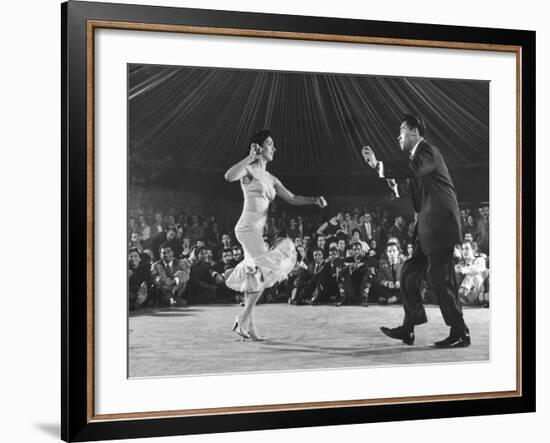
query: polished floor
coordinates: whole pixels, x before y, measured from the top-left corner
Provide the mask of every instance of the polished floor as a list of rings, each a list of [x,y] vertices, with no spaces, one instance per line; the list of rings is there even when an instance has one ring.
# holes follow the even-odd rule
[[[407,346],[400,342],[388,338],[379,332],[379,326],[397,326],[402,318],[402,306],[296,306],[285,304],[262,304],[257,307],[256,319],[260,333],[268,338],[265,342],[244,342],[231,330],[234,318],[242,308],[237,305],[206,305],[157,309],[151,308],[131,313],[129,321],[129,377],[144,377],[298,370],[334,368],[481,361],[489,360],[490,309],[465,308],[464,315],[471,332],[472,344],[469,348],[442,350],[432,346],[433,342],[447,337],[449,329],[444,325],[438,306],[426,306],[429,323],[417,327],[415,346]]]

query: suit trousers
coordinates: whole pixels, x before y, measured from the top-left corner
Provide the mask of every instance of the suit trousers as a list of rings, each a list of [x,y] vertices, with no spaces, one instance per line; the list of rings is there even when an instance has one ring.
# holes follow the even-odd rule
[[[445,324],[451,326],[451,334],[460,334],[468,331],[464,322],[461,304],[458,294],[458,286],[454,269],[452,246],[436,253],[425,255],[417,239],[415,242],[412,256],[404,263],[400,281],[402,299],[405,313],[403,323],[403,327],[407,329],[413,329],[415,325],[426,323],[427,319],[420,292],[422,280],[425,277],[428,285],[435,293]]]

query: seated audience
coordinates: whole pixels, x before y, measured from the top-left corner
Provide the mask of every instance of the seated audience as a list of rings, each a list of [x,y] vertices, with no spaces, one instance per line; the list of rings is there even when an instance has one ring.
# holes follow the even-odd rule
[[[130,311],[134,310],[141,305],[147,300],[149,286],[151,278],[150,267],[147,261],[143,260],[138,248],[130,248],[128,256],[128,285],[129,307]]]
[[[344,238],[340,238],[337,242],[337,248],[339,255],[340,258],[346,258],[347,244],[346,240]]]
[[[132,232],[130,236],[130,239],[128,244],[128,248],[130,249],[134,248],[141,252],[143,251],[143,248],[141,242],[141,234],[137,232]]]
[[[239,294],[226,286],[225,282],[237,264],[233,258],[233,252],[231,248],[227,248],[222,251],[222,258],[212,268],[212,275],[214,283],[217,287],[217,296],[218,300],[224,302],[237,301],[241,300]]]
[[[232,247],[233,259],[237,264],[241,262],[244,258],[243,251],[242,253],[242,249],[239,245],[235,245]]]
[[[174,257],[180,257],[182,251],[182,247],[181,243],[177,240],[177,229],[174,227],[170,227],[165,232],[161,233],[154,238],[151,243],[153,252],[155,253],[155,259],[158,260],[160,259],[160,249],[161,245],[166,245],[170,246],[171,250],[173,251]]]
[[[323,235],[319,235],[317,238],[317,248],[320,249],[325,253],[326,239]]]
[[[462,303],[466,305],[482,305],[484,302],[484,282],[487,277],[488,273],[485,260],[482,256],[477,255],[471,241],[464,241],[462,244],[462,259],[455,267],[459,289],[458,293]]]
[[[405,257],[406,260],[412,257],[413,251],[413,245],[411,242],[407,242],[406,246],[406,250]]]
[[[364,213],[362,222],[359,225],[359,229],[361,233],[362,240],[369,242],[372,240],[379,241],[379,229],[373,222],[372,216],[369,212]]]
[[[191,267],[189,284],[186,292],[186,296],[189,302],[201,304],[206,303],[214,303],[217,299],[217,287],[212,274],[212,266],[207,260],[207,251],[204,246],[199,246],[195,249],[194,253],[196,260]]]
[[[400,299],[400,280],[403,264],[399,259],[399,249],[397,244],[393,243],[389,243],[386,247],[386,254],[387,260],[380,261],[374,285],[376,295],[380,304],[390,304],[397,303]]]
[[[190,240],[187,236],[182,239],[182,245],[181,249],[180,258],[189,258],[190,255],[192,251]]]
[[[352,230],[351,244],[352,243],[360,243],[362,247],[365,254],[368,253],[369,249],[370,249],[367,243],[368,242],[363,241],[362,236],[361,238],[361,233],[360,229],[356,228]]]
[[[290,218],[289,223],[289,225],[286,233],[289,238],[293,239],[301,236],[301,231],[299,230],[297,222],[295,218]]]
[[[184,259],[180,260],[174,259],[174,254],[170,244],[161,245],[160,252],[161,259],[153,264],[151,270],[151,276],[155,292],[155,297],[154,304],[159,305],[187,304],[183,296],[189,280],[189,263]]]
[[[361,243],[352,243],[351,256],[344,259],[343,266],[343,277],[344,297],[340,300],[338,304],[366,304],[370,285],[372,275],[369,268],[375,267],[376,262],[364,255]]]
[[[394,281],[391,266],[395,248],[386,246],[388,242],[396,244],[398,253],[397,274],[400,273],[401,264],[413,255],[411,240],[415,227],[412,213],[400,214],[380,205],[370,213],[366,204],[347,203],[335,216],[321,224],[319,214],[300,209],[300,214],[292,213],[285,205],[270,205],[268,229],[265,234],[266,248],[283,235],[292,238],[298,253],[298,262],[288,278],[266,292],[265,300],[290,299],[292,294],[304,303],[333,301],[337,304],[367,302],[367,294],[370,289],[370,301],[393,302],[399,299],[398,276]],[[130,234],[128,264],[130,309],[134,309],[143,303],[143,287],[147,291],[145,304],[153,303],[168,305],[190,299],[199,302],[234,300],[225,291],[225,278],[235,264],[243,259],[243,250],[228,233],[234,228],[239,212],[228,207],[216,208],[209,214],[199,215],[198,207],[194,207],[186,213],[183,209],[174,207],[173,202],[183,200],[176,191],[134,190],[130,198],[128,225]],[[461,222],[466,241],[471,245],[457,245],[455,261],[463,303],[488,305],[488,280],[489,207],[482,203],[477,212],[467,207],[461,211]],[[166,266],[167,253],[161,254],[161,244],[172,251],[172,260],[177,273],[181,262],[188,279],[167,275],[171,272]],[[421,293],[426,302],[437,302],[427,287]],[[476,243],[481,244],[472,261],[468,248],[477,251]],[[142,277],[149,272],[149,285]],[[295,287],[301,287],[297,297]],[[182,285],[187,287],[181,295]],[[402,245],[406,253],[400,253]]]
[[[337,238],[337,236],[343,234],[347,234],[347,233],[343,225],[343,216],[342,212],[338,212],[335,216],[331,218],[326,222],[321,225],[316,231],[317,235],[323,235],[329,242],[333,239]]]
[[[304,303],[313,304],[317,304],[320,302],[328,301],[330,294],[325,281],[327,276],[326,269],[326,264],[324,260],[324,254],[321,249],[317,248],[313,251],[313,263],[310,264],[307,269],[301,269],[298,273],[289,303],[299,305]]]

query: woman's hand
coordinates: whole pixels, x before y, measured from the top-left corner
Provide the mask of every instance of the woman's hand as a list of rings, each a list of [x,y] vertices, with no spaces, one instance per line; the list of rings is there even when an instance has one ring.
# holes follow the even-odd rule
[[[259,158],[260,158],[259,152],[261,152],[261,147],[257,144],[253,143],[252,142],[250,151],[247,158],[249,162],[250,163],[256,162],[255,161]]]
[[[324,197],[322,196],[318,196],[320,197],[315,197],[315,202],[313,203],[321,208],[323,208],[327,206],[327,203]]]

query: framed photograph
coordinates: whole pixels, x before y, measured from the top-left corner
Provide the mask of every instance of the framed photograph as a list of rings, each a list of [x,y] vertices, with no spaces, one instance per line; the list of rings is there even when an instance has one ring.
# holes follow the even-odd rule
[[[526,31],[70,1],[62,5],[62,438],[67,442],[527,412],[535,411],[535,258],[526,244],[535,244],[535,32]]]

